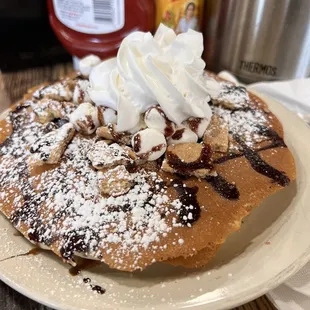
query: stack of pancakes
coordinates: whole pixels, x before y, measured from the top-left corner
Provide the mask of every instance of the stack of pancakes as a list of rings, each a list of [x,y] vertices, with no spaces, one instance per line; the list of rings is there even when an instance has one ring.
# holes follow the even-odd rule
[[[243,88],[221,81],[221,96],[212,100],[213,118],[204,139],[198,146],[189,144],[168,148],[166,154],[158,160],[149,163],[131,156],[129,148],[118,141],[105,141],[109,150],[112,144],[119,144],[127,153],[123,157],[117,152],[114,164],[102,170],[93,166],[88,154],[101,139],[96,134],[70,133],[70,139],[61,140],[61,153],[51,153],[51,141],[44,139],[48,135],[56,141],[61,134],[59,130],[68,124],[68,116],[78,105],[72,102],[72,96],[81,78],[77,73],[52,85],[52,91],[45,85],[32,90],[0,120],[0,210],[25,237],[34,243],[51,250],[67,262],[74,264],[74,256],[79,255],[91,259],[97,259],[116,269],[127,271],[142,270],[156,261],[192,268],[204,266],[211,260],[231,233],[240,229],[242,219],[246,216],[268,196],[282,189],[295,179],[295,166],[293,157],[283,140],[283,129],[281,123],[260,98],[246,92]],[[33,162],[33,154],[38,149],[45,150],[40,165]],[[98,181],[98,169],[101,176],[108,176],[106,184]],[[210,173],[205,177],[194,173],[207,169]],[[101,185],[114,190],[112,196],[108,191],[102,192]],[[122,188],[123,184],[129,185],[128,191]],[[201,159],[206,152],[207,162]],[[174,159],[175,155],[180,160],[179,165]],[[115,186],[119,187],[116,195]]]

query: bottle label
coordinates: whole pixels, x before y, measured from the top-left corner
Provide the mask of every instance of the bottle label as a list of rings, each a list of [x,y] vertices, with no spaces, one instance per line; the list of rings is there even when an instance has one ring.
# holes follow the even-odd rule
[[[91,34],[106,34],[118,31],[123,28],[125,20],[124,7],[124,0],[53,0],[56,17],[67,27],[82,33]]]
[[[197,31],[201,31],[201,25],[203,13],[204,4],[205,0],[156,0],[156,28],[162,23],[171,28],[174,29],[177,34],[185,32],[189,29],[192,29]]]

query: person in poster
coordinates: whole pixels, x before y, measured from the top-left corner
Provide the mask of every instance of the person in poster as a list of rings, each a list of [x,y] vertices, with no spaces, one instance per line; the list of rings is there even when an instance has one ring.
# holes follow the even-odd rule
[[[189,31],[187,30],[189,29],[198,30],[198,20],[196,16],[195,15],[196,6],[194,2],[189,2],[186,6],[184,14],[184,17],[180,18],[180,19],[175,30],[176,34],[177,34]]]

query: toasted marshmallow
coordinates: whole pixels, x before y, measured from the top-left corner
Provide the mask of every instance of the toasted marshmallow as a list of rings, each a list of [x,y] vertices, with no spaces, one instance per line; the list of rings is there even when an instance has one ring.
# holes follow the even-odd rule
[[[78,80],[78,81],[75,86],[73,93],[73,103],[78,104],[85,102],[91,102],[91,100],[88,94],[87,90],[89,86],[89,81],[87,80]]]
[[[133,149],[137,156],[143,159],[150,161],[156,160],[164,154],[166,150],[167,145],[165,137],[162,133],[154,129],[147,128],[136,133],[132,138],[132,143]]]
[[[99,121],[101,126],[106,126],[109,124],[116,124],[117,122],[117,112],[113,109],[107,107],[99,106],[98,107],[99,117]]]
[[[180,126],[182,127],[178,127],[174,133],[168,140],[168,145],[186,143],[196,143],[198,140],[198,136],[193,131],[188,128],[184,126]]]
[[[69,115],[69,119],[76,129],[78,131],[85,134],[92,134],[99,126],[98,110],[96,106],[95,108],[91,103],[81,103],[74,112]]]
[[[195,133],[198,137],[198,138],[202,138],[210,122],[210,119],[204,118],[189,118],[189,119],[185,121],[182,123],[184,126],[188,128]]]
[[[79,70],[83,76],[89,76],[89,75],[93,68],[101,62],[101,60],[98,56],[92,55],[88,55],[80,60],[79,65]]]
[[[172,136],[175,130],[175,124],[168,119],[160,107],[156,106],[152,107],[146,111],[145,115],[144,120],[148,128],[156,129],[167,137],[168,137]]]

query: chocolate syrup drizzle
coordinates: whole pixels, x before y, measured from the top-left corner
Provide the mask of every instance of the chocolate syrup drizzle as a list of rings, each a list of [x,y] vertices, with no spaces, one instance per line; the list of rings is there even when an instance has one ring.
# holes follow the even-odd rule
[[[283,172],[279,171],[265,162],[260,156],[258,152],[264,150],[280,147],[287,147],[282,139],[272,128],[261,126],[258,133],[267,137],[271,140],[270,144],[259,149],[255,150],[248,147],[238,135],[234,135],[234,138],[240,146],[240,153],[234,154],[230,154],[210,162],[211,154],[210,146],[206,145],[203,148],[199,159],[191,163],[184,163],[174,154],[167,152],[167,159],[170,166],[178,171],[178,173],[183,174],[190,170],[203,169],[212,169],[214,164],[221,164],[231,159],[244,156],[249,162],[254,170],[262,174],[276,182],[281,186],[285,186],[289,184],[290,180]],[[24,200],[24,205],[13,213],[11,220],[15,225],[20,221],[26,220],[33,230],[28,234],[30,240],[48,245],[52,244],[54,240],[49,240],[44,237],[44,230],[49,229],[40,221],[39,207],[42,202],[42,196],[47,197],[49,193],[44,193],[36,194],[28,180],[29,174],[26,163],[20,167],[19,177],[22,185],[21,189]],[[198,186],[190,187],[186,186],[180,178],[170,183],[177,192],[182,205],[179,211],[179,219],[181,223],[185,225],[195,223],[199,218],[201,213],[201,209],[197,198]],[[84,241],[84,236],[82,231],[72,231],[63,236],[66,240],[64,247],[60,249],[61,255],[66,259],[70,260],[75,252],[87,252],[88,248]],[[219,195],[228,200],[235,200],[239,199],[240,194],[238,189],[235,184],[230,183],[221,175],[209,176],[205,179]],[[27,106],[19,106],[10,115],[14,133],[23,130],[21,124],[24,123],[27,117],[27,113],[22,113]],[[106,291],[97,285],[91,285],[91,288],[101,294]],[[9,145],[11,137],[8,137],[0,146],[0,156],[3,147]],[[57,120],[54,125],[58,126],[67,120]],[[137,152],[141,147],[141,141],[136,141]],[[5,176],[0,175],[0,183],[6,180]],[[84,283],[90,283],[90,279],[85,278]],[[58,216],[64,217],[66,213],[65,211]]]
[[[185,225],[194,223],[194,222],[198,220],[200,216],[201,210],[199,203],[197,199],[198,187],[196,186],[192,187],[188,187],[184,184],[182,180],[178,179],[171,182],[171,186],[176,190],[179,196],[179,200],[181,201],[182,205],[182,206],[179,212],[179,219],[181,223]]]
[[[171,137],[173,140],[180,140],[182,137],[185,130],[185,128],[179,128],[181,129],[177,129],[173,134]]]
[[[254,151],[257,152],[257,153],[261,151],[275,148],[280,147],[287,147],[284,141],[278,134],[278,133],[271,128],[262,126],[261,125],[258,133],[263,136],[269,137],[271,141],[271,143],[263,147],[259,148]],[[213,161],[213,164],[221,164],[229,160],[245,156],[242,150],[238,153],[231,153],[225,156],[219,158]]]
[[[224,198],[230,200],[238,200],[240,196],[239,190],[238,189],[235,184],[229,183],[225,178],[218,174],[217,176],[208,176],[205,178],[207,182],[211,185],[214,190]]]
[[[263,160],[257,152],[248,147],[238,135],[235,135],[234,138],[239,144],[242,148],[243,150],[243,154],[245,157],[249,162],[252,168],[259,173],[262,174],[271,179],[283,187],[289,185],[290,181],[290,179],[282,172],[278,170],[271,166]]]
[[[60,250],[61,255],[65,259],[70,260],[76,252],[84,253],[88,252],[89,248],[89,244],[93,241],[98,241],[99,237],[97,234],[95,234],[90,228],[86,231],[87,230],[75,230],[67,232],[63,237],[65,240],[64,244]],[[90,235],[90,239],[88,244],[86,244],[84,240],[86,240],[86,235]]]
[[[284,141],[278,134],[276,131],[269,127],[263,126],[259,126],[259,130],[258,133],[263,136],[267,137],[271,140],[271,144],[267,146],[260,148],[259,151],[260,151],[272,148],[281,147],[287,147]]]
[[[171,152],[167,151],[167,161],[172,168],[176,170],[178,174],[183,174],[190,170],[190,171],[200,169],[212,169],[213,167],[214,166],[210,163],[211,155],[211,149],[209,145],[204,145],[201,151],[201,153],[198,159],[192,162],[188,163],[187,163],[183,161],[176,155]]]
[[[1,260],[0,261],[1,262],[3,262],[13,258],[24,256],[28,256],[33,255],[33,256],[37,255],[45,250],[41,249],[42,248],[32,248],[32,249],[25,253],[14,255],[7,257]]]
[[[187,120],[188,125],[191,130],[195,133],[197,134],[198,132],[199,125],[201,124],[202,120],[201,118],[191,118]]]
[[[20,191],[22,193],[24,204],[11,215],[10,220],[15,226],[21,221],[27,220],[29,225],[32,229],[28,236],[31,241],[38,242],[42,242],[48,245],[52,240],[42,240],[43,230],[46,229],[40,219],[38,211],[38,207],[42,202],[42,197],[46,197],[44,193],[36,193],[29,182],[29,173],[27,163],[23,161],[17,161],[18,168],[17,172],[20,183]],[[22,125],[30,121],[30,118],[25,109],[30,105],[24,104],[16,107],[15,111],[11,111],[9,116],[12,126],[12,135],[6,139],[3,144],[0,145],[0,155],[4,155],[3,146],[10,145],[11,141],[14,137],[14,134],[19,134],[23,129]],[[7,172],[0,175],[0,182],[1,186],[9,185],[10,174]],[[18,158],[18,155],[12,154],[14,157]]]
[[[96,260],[92,260],[79,258],[79,259],[75,266],[72,266],[69,270],[70,275],[75,276],[79,275],[83,270],[87,270],[100,264],[101,264],[101,262]]]
[[[100,264],[101,263],[100,261],[96,261],[85,259],[82,260],[82,261],[75,266],[70,268],[69,271],[70,275],[75,276],[80,275],[82,271]],[[92,290],[97,292],[99,294],[104,294],[106,291],[107,290],[98,285],[95,285],[91,284],[91,279],[87,277],[88,278],[83,278],[83,281],[84,283],[89,285]]]
[[[179,212],[179,219],[181,223],[185,225],[195,223],[200,217],[201,209],[199,203],[197,199],[198,188],[197,186],[191,187],[186,186],[180,178],[171,182],[170,186],[172,186],[177,192],[180,200],[182,204],[182,206]],[[219,175],[215,176],[207,176],[205,179],[212,187],[216,192],[224,198],[230,200],[238,200],[240,196],[239,190],[237,189],[236,185],[228,182],[224,177]],[[191,213],[191,216],[188,215]]]
[[[105,289],[98,285],[95,285],[91,284],[91,279],[89,278],[83,278],[83,282],[87,284],[89,284],[89,285],[91,289],[91,290],[95,291],[99,294],[103,294],[107,291]]]
[[[231,154],[222,157],[213,161],[213,164],[220,164],[232,159],[244,156],[249,162],[252,168],[259,173],[271,179],[275,182],[282,186],[287,186],[290,182],[289,178],[283,172],[279,171],[264,161],[260,156],[258,152],[279,147],[286,147],[284,140],[280,137],[276,131],[269,127],[261,126],[260,125],[258,133],[263,136],[268,137],[271,143],[256,150],[254,150],[247,146],[239,136],[234,135],[234,138],[241,148],[239,153]],[[195,201],[197,192],[195,188],[190,189],[186,187],[181,186],[181,180],[177,180],[178,187],[176,187],[181,201],[184,206],[180,213],[180,219],[183,224],[192,223],[196,221],[200,216],[200,208],[198,202]],[[228,200],[238,200],[241,194],[235,184],[229,183],[221,174],[216,176],[207,176],[205,179],[219,195]],[[206,149],[202,154],[201,158],[193,163],[184,163],[175,155],[171,153],[167,153],[167,158],[170,166],[180,173],[184,172],[184,170],[190,170],[213,167],[212,166],[209,161],[203,160],[211,157]],[[186,196],[189,195],[194,199],[195,211],[195,220],[189,221],[183,219],[187,219],[189,202]]]
[[[37,193],[33,188],[29,181],[30,176],[26,162],[20,161],[22,162],[18,162],[18,178],[20,182],[19,188],[23,197],[23,205],[15,210],[10,217],[10,221],[16,226],[20,221],[27,221],[27,225],[31,228],[28,234],[28,238],[32,241],[50,246],[55,240],[51,238],[46,237],[44,233],[47,230],[52,228],[53,222],[43,223],[40,216],[39,209],[40,206],[48,196],[56,194],[52,192],[41,192]],[[26,110],[27,106],[18,106],[15,110],[10,113],[10,119],[13,129],[11,136],[6,139],[0,146],[0,155],[3,154],[2,149],[9,144],[14,134],[17,134],[23,130],[23,125],[30,120]],[[60,249],[60,251],[65,259],[70,259],[73,255],[75,251],[84,251],[89,248],[76,238],[82,239],[86,232],[78,231],[74,233],[70,231],[64,237],[67,241],[64,247]],[[2,186],[6,184],[10,178],[9,172],[0,174],[0,183]],[[55,221],[59,220],[59,217],[65,217],[67,211],[65,211],[60,214],[55,214],[54,217]],[[66,178],[66,171],[61,171],[61,168],[56,168],[59,170],[59,174]],[[58,181],[62,182],[62,178]]]
[[[168,137],[172,135],[174,131],[174,127],[172,122],[170,121],[162,110],[159,106],[158,106],[153,107],[157,110],[164,119],[165,121],[165,125],[166,125],[164,129],[164,134],[167,138]]]
[[[12,126],[12,134],[8,137],[7,137],[5,141],[0,144],[0,156],[5,154],[5,148],[10,146],[12,142],[13,134],[14,132],[19,133],[22,129],[20,125],[26,121],[27,115],[23,113],[25,110],[29,105],[27,104],[23,104],[21,105],[16,106],[15,110],[10,112],[8,117]],[[15,154],[11,154],[14,156],[15,158]]]

